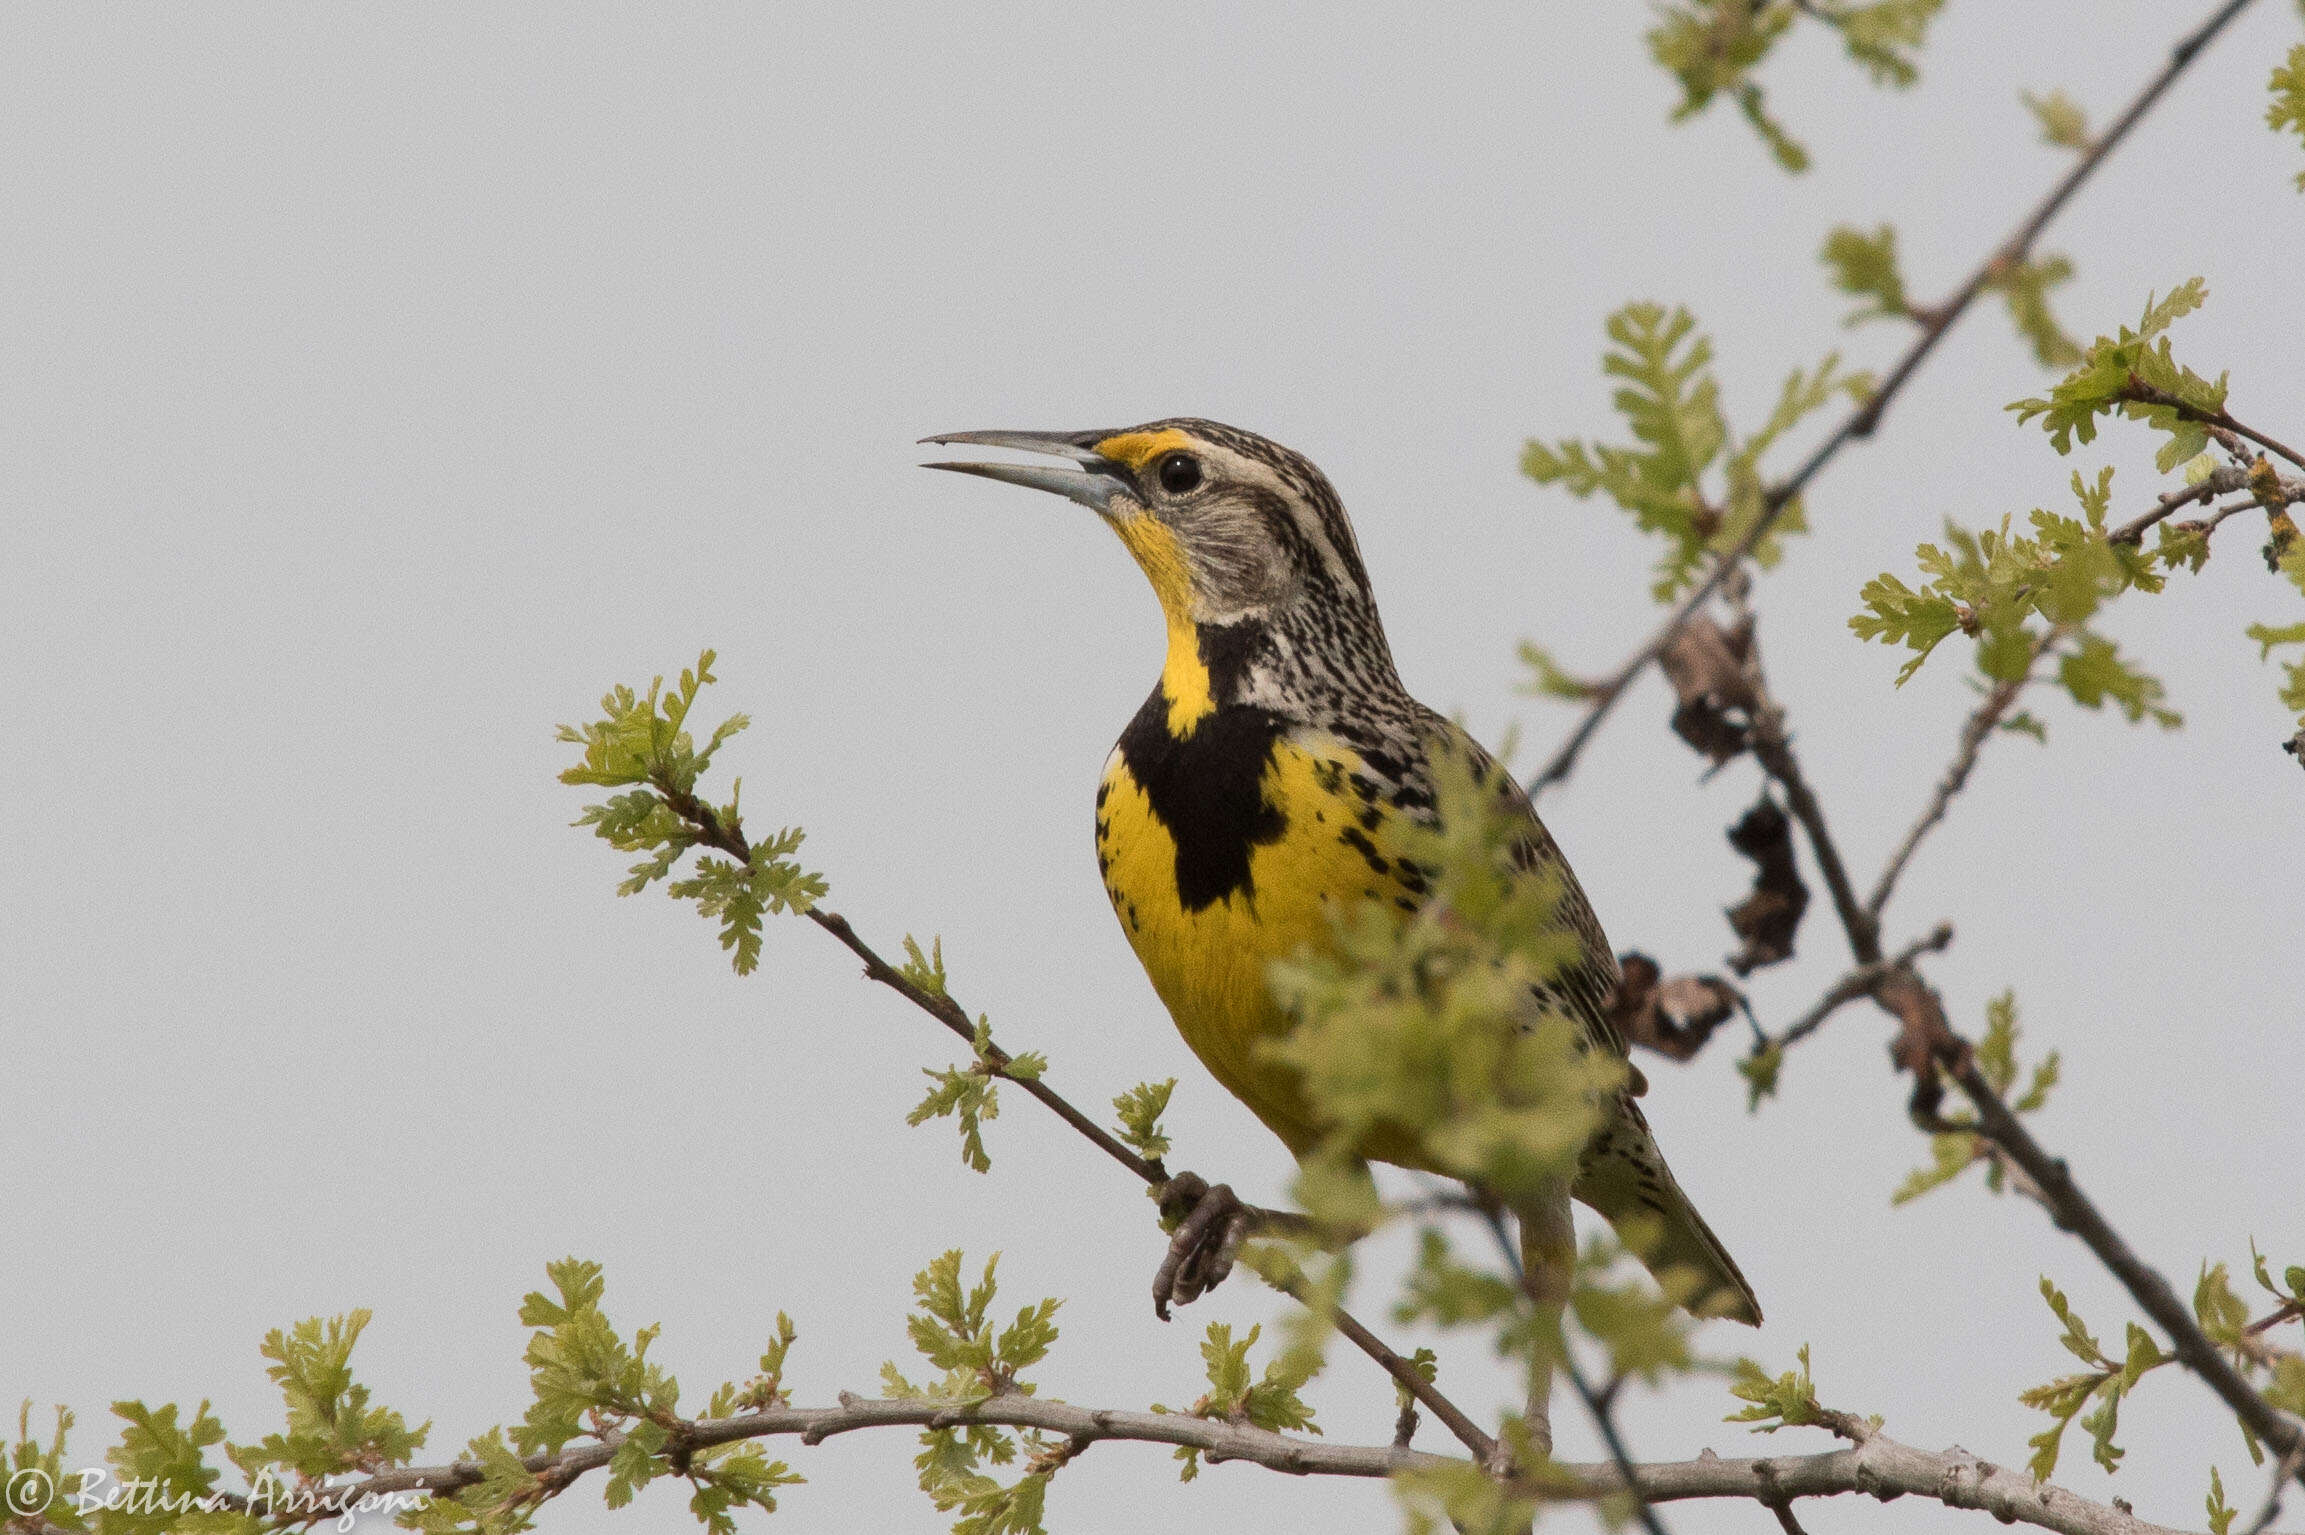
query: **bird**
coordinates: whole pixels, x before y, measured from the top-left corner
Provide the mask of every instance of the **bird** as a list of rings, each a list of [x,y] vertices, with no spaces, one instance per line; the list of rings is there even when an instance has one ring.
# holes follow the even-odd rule
[[[1272,964],[1327,941],[1334,912],[1369,893],[1413,911],[1428,893],[1423,871],[1399,852],[1401,826],[1435,817],[1435,749],[1458,750],[1509,799],[1525,861],[1556,869],[1563,892],[1556,919],[1576,935],[1578,958],[1552,985],[1588,1049],[1627,1054],[1607,1009],[1619,968],[1595,912],[1527,796],[1461,728],[1411,697],[1399,677],[1355,535],[1339,495],[1312,461],[1264,437],[1212,421],[1182,416],[1110,431],[959,431],[922,441],[1016,451],[1061,462],[958,461],[926,465],[1053,493],[1088,507],[1113,529],[1151,583],[1166,627],[1161,676],[1110,752],[1095,795],[1097,862],[1123,931],[1182,1036],[1210,1074],[1301,1158],[1319,1146],[1325,1129],[1292,1068],[1259,1045],[1287,1033],[1293,1022],[1267,983]],[[1684,1302],[1692,1312],[1760,1324],[1753,1288],[1676,1182],[1635,1099],[1646,1085],[1629,1063],[1582,1154],[1571,1193],[1612,1223],[1643,1222],[1642,1257],[1660,1277],[1676,1269],[1696,1276]],[[1155,1288],[1158,1310],[1221,1279],[1232,1255],[1193,1249],[1214,1227],[1241,1239],[1241,1206],[1200,1186]],[[1519,1211],[1530,1272],[1574,1261],[1566,1193],[1553,1210]],[[1415,1165],[1414,1153],[1378,1146],[1375,1157]]]

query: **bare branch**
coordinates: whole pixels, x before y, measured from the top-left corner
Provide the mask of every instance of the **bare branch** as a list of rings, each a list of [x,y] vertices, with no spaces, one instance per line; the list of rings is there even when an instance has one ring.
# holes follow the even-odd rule
[[[1868,400],[1849,414],[1792,475],[1765,491],[1761,513],[1735,547],[1715,561],[1713,570],[1657,631],[1599,686],[1585,714],[1550,760],[1526,784],[1532,798],[1570,775],[1578,756],[1622,694],[1769,531],[1807,484],[1850,442],[1871,436],[1893,401],[1939,341],[1996,277],[2024,262],[2042,231],[2205,47],[2251,0],[2225,0],[2210,17],[2173,47],[2169,60],[2031,212],[1946,302],[1922,312],[1924,323],[1913,341]]]

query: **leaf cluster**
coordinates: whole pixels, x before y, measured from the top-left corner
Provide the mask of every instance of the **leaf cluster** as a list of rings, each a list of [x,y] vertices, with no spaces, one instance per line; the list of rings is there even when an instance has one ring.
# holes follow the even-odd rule
[[[1254,1325],[1236,1341],[1229,1323],[1210,1323],[1200,1348],[1210,1389],[1184,1412],[1191,1416],[1278,1431],[1299,1430],[1322,1434],[1311,1406],[1299,1393],[1321,1367],[1317,1355],[1307,1359],[1299,1350],[1286,1350],[1266,1363],[1260,1375],[1250,1369],[1249,1354],[1261,1335],[1261,1326]],[[1180,1480],[1193,1480],[1200,1470],[1200,1450],[1180,1445],[1174,1457],[1183,1463]],[[1166,1413],[1176,1410],[1155,1404],[1152,1411]]]
[[[2128,590],[2160,591],[2168,564],[2185,556],[2166,534],[2161,548],[2149,554],[2110,540],[2106,523],[2113,476],[2108,467],[2092,485],[2076,473],[2070,482],[2082,515],[2076,517],[2035,509],[2030,515],[2031,537],[2013,532],[2006,516],[1999,528],[1973,531],[1947,520],[1944,545],[1924,543],[1915,552],[1925,583],[1917,589],[1886,571],[1861,588],[1864,609],[1848,621],[1858,638],[1903,646],[1912,652],[1896,677],[1900,687],[1955,630],[1975,638],[1977,666],[1992,683],[2015,683],[2028,677],[2041,654],[2063,642],[2057,679],[2076,703],[2095,710],[2112,701],[2132,723],[2148,717],[2168,729],[2182,718],[2164,705],[2164,684],[2123,657],[2114,642],[2090,630],[2089,622],[2108,600]]]
[[[26,1402],[14,1446],[0,1445],[0,1482],[20,1472],[41,1472],[53,1496],[46,1510],[9,1509],[40,1527],[114,1535],[253,1535],[294,1518],[294,1499],[325,1497],[327,1478],[342,1472],[374,1473],[405,1463],[424,1442],[428,1425],[411,1430],[398,1412],[371,1404],[369,1391],[353,1379],[349,1358],[370,1314],[358,1310],[343,1317],[309,1319],[267,1335],[262,1348],[286,1407],[283,1430],[250,1444],[234,1444],[205,1400],[186,1417],[175,1403],[114,1402],[112,1412],[124,1424],[120,1440],[105,1452],[112,1480],[95,1485],[64,1465],[64,1448],[74,1416],[59,1408],[52,1437],[45,1447],[31,1435]],[[223,1469],[208,1458],[215,1449],[243,1475],[249,1492],[235,1493],[219,1485]],[[85,1492],[97,1501],[84,1512],[75,1500]]]
[[[1159,1163],[1171,1148],[1170,1140],[1161,1127],[1161,1120],[1176,1085],[1176,1078],[1169,1078],[1157,1083],[1140,1083],[1112,1100],[1118,1123],[1117,1132],[1122,1141],[1151,1162]]]
[[[2170,325],[2206,302],[2206,284],[2198,276],[2178,285],[2164,299],[2150,299],[2136,328],[2122,327],[2115,337],[2098,337],[2081,356],[2078,366],[2045,397],[2026,398],[2008,406],[2022,424],[2038,418],[2057,452],[2064,454],[2095,439],[2097,417],[2116,412],[2143,421],[2168,437],[2157,454],[2157,465],[2164,474],[2205,450],[2209,440],[2205,424],[2221,414],[2228,389],[2225,375],[2213,383],[2174,360],[2166,332]]]
[[[1783,1428],[1811,1426],[1839,1429],[1850,1420],[1847,1414],[1823,1406],[1817,1398],[1811,1373],[1810,1347],[1804,1343],[1797,1352],[1798,1369],[1772,1377],[1751,1359],[1738,1359],[1730,1393],[1749,1405],[1726,1416],[1724,1421],[1750,1423],[1755,1433],[1773,1433]],[[1878,1428],[1880,1419],[1870,1420]]]
[[[962,1163],[978,1173],[988,1172],[991,1164],[982,1137],[982,1123],[999,1115],[997,1083],[1002,1076],[1021,1081],[1037,1080],[1046,1069],[1046,1057],[1037,1051],[1008,1056],[995,1052],[988,1017],[980,1014],[972,1040],[975,1059],[966,1066],[922,1069],[932,1084],[925,1097],[908,1113],[907,1124],[916,1127],[934,1117],[955,1117],[960,1135]],[[940,943],[935,956],[934,992],[942,996],[944,981]],[[907,978],[921,962],[917,944],[908,936],[905,941],[913,962],[907,966]]]
[[[502,1531],[528,1528],[528,1513],[562,1486],[527,1469],[524,1456],[556,1454],[573,1439],[621,1437],[608,1464],[604,1498],[609,1508],[625,1507],[649,1482],[672,1474],[691,1483],[690,1511],[711,1535],[734,1535],[733,1510],[748,1506],[775,1511],[775,1490],[804,1479],[748,1442],[696,1447],[684,1437],[694,1424],[679,1414],[680,1384],[648,1355],[660,1329],[644,1326],[626,1340],[600,1308],[606,1285],[600,1264],[571,1257],[546,1265],[556,1294],[528,1293],[519,1316],[533,1331],[524,1355],[531,1372],[532,1405],[508,1437],[496,1428],[470,1443],[470,1454],[485,1468],[482,1482],[416,1513],[418,1527],[430,1531]],[[781,1375],[794,1335],[789,1319],[779,1313],[777,1335],[761,1358],[761,1375],[747,1385],[723,1384],[712,1396],[708,1417],[781,1401]]]
[[[689,715],[712,674],[713,651],[707,650],[668,692],[660,675],[643,694],[621,683],[603,697],[601,717],[578,726],[559,726],[557,739],[583,747],[582,759],[559,775],[563,783],[627,789],[585,809],[575,824],[588,827],[618,851],[645,853],[619,886],[619,895],[633,895],[668,877],[681,858],[702,844],[719,848],[719,856],[699,855],[690,876],[667,885],[671,897],[695,902],[700,915],[720,926],[720,940],[740,975],[757,969],[765,915],[810,910],[828,891],[823,879],[791,860],[805,834],[792,827],[758,843],[746,843],[741,828],[739,780],[725,806],[700,800],[697,787],[720,747],[751,723],[745,714],[730,715],[699,747],[687,727]]]
[[[1718,95],[1730,98],[1784,169],[1797,175],[1809,167],[1809,153],[1766,110],[1764,91],[1753,75],[1803,11],[1837,31],[1850,58],[1863,68],[1875,84],[1904,88],[1918,80],[1917,54],[1943,0],[1812,0],[1799,6],[1787,0],[1687,0],[1660,8],[1657,26],[1647,35],[1652,56],[1681,86],[1683,96],[1671,115],[1678,122],[1703,112]]]
[[[2027,1467],[2036,1480],[2045,1480],[2055,1471],[2064,1432],[2093,1400],[2098,1407],[2079,1423],[2093,1438],[2092,1458],[2108,1472],[2117,1471],[2124,1451],[2114,1443],[2121,1404],[2141,1376],[2172,1359],[2137,1323],[2128,1323],[2125,1353],[2118,1359],[2109,1357],[2061,1292],[2044,1276],[2040,1292],[2064,1328],[2059,1341],[2088,1368],[2021,1393],[2020,1402],[2050,1414],[2052,1423],[2027,1441],[2035,1449]]]
[[[2040,1291],[2064,1329],[2060,1341],[2086,1368],[2021,1393],[2020,1401],[2049,1414],[2053,1422],[2028,1441],[2036,1451],[2028,1466],[2036,1479],[2046,1479],[2056,1468],[2064,1431],[2076,1421],[2092,1436],[2092,1458],[2108,1472],[2116,1471],[2125,1452],[2114,1442],[2123,1403],[2143,1375],[2176,1359],[2135,1323],[2128,1324],[2124,1352],[2117,1358],[2108,1355],[2060,1291],[2044,1276]],[[2251,1323],[2247,1302],[2233,1289],[2226,1265],[2204,1263],[2193,1295],[2193,1311],[2204,1336],[2227,1353],[2245,1377],[2262,1378],[2265,1399],[2287,1413],[2305,1411],[2305,1355],[2271,1346],[2261,1335],[2270,1321],[2305,1315],[2305,1267],[2290,1266],[2276,1284],[2266,1259],[2252,1247],[2254,1278],[2280,1305],[2265,1322]],[[2213,1529],[2230,1520],[2220,1479],[2213,1479],[2210,1506]],[[2253,1459],[2262,1465],[2265,1451],[2253,1433],[2242,1426],[2244,1442]],[[2093,1401],[2096,1409],[2081,1416]]]
[[[2272,98],[2266,112],[2267,125],[2277,132],[2287,130],[2296,133],[2301,141],[2305,141],[2305,42],[2292,47],[2282,64],[2273,71],[2269,84]],[[2298,188],[2305,192],[2305,172],[2300,172],[2295,180]]]
[[[1840,394],[1861,401],[1871,389],[1869,377],[1842,372],[1837,355],[1828,355],[1816,369],[1791,372],[1762,428],[1741,442],[1734,441],[1720,402],[1711,345],[1687,310],[1643,302],[1629,305],[1608,317],[1604,373],[1622,381],[1612,400],[1634,438],[1627,446],[1568,439],[1551,445],[1534,439],[1525,445],[1520,468],[1539,484],[1560,485],[1580,499],[1603,493],[1632,515],[1639,530],[1661,536],[1664,544],[1652,593],[1667,602],[1695,579],[1707,554],[1732,550],[1766,513],[1770,501],[1760,467],[1764,456],[1781,436]],[[1782,553],[1778,535],[1803,530],[1803,510],[1797,502],[1787,505],[1753,553],[1764,568]],[[1540,664],[1539,686],[1553,680]],[[1565,690],[1562,676],[1548,691]]]
[[[913,1279],[916,1308],[906,1324],[915,1348],[943,1376],[924,1386],[909,1381],[893,1362],[882,1365],[882,1379],[893,1396],[949,1401],[963,1408],[1005,1393],[1032,1394],[1034,1387],[1020,1379],[1022,1371],[1044,1359],[1059,1333],[1052,1319],[1061,1302],[1050,1298],[1020,1309],[1012,1323],[996,1332],[989,1313],[997,1294],[997,1253],[988,1258],[978,1283],[966,1286],[961,1278],[962,1252],[956,1249],[943,1253]],[[920,1486],[941,1512],[959,1512],[954,1535],[1041,1535],[1047,1485],[1061,1461],[1036,1431],[1017,1433],[991,1425],[973,1423],[925,1430],[915,1462]],[[1005,1484],[983,1468],[1013,1465],[1021,1443],[1033,1456],[1024,1476]]]
[[[425,1441],[429,1423],[410,1431],[398,1411],[370,1406],[368,1388],[353,1382],[350,1354],[372,1315],[362,1308],[341,1317],[305,1319],[289,1329],[269,1332],[261,1348],[270,1378],[280,1387],[287,1407],[286,1429],[251,1446],[233,1448],[229,1456],[251,1478],[264,1466],[283,1467],[315,1480],[346,1471],[370,1472],[408,1462]]]

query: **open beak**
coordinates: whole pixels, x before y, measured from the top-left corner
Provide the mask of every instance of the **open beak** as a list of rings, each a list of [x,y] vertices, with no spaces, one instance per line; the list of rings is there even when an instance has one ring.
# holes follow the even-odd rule
[[[1056,493],[1105,514],[1114,495],[1130,489],[1123,467],[1096,454],[1090,445],[1113,434],[1107,431],[1068,433],[994,430],[945,434],[922,439],[923,443],[945,445],[956,444],[1010,449],[1072,460],[1068,465],[1017,464],[996,462],[934,462],[922,467],[954,471]]]

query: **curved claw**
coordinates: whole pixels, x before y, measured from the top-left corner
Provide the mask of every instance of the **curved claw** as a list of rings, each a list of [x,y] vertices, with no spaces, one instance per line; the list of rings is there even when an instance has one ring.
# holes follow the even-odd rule
[[[1210,1186],[1194,1174],[1183,1173],[1170,1180],[1161,1197],[1164,1215],[1179,1216],[1168,1249],[1154,1280],[1153,1293],[1156,1316],[1168,1321],[1170,1304],[1185,1305],[1221,1284],[1231,1271],[1240,1248],[1254,1225],[1253,1212],[1225,1184]]]

